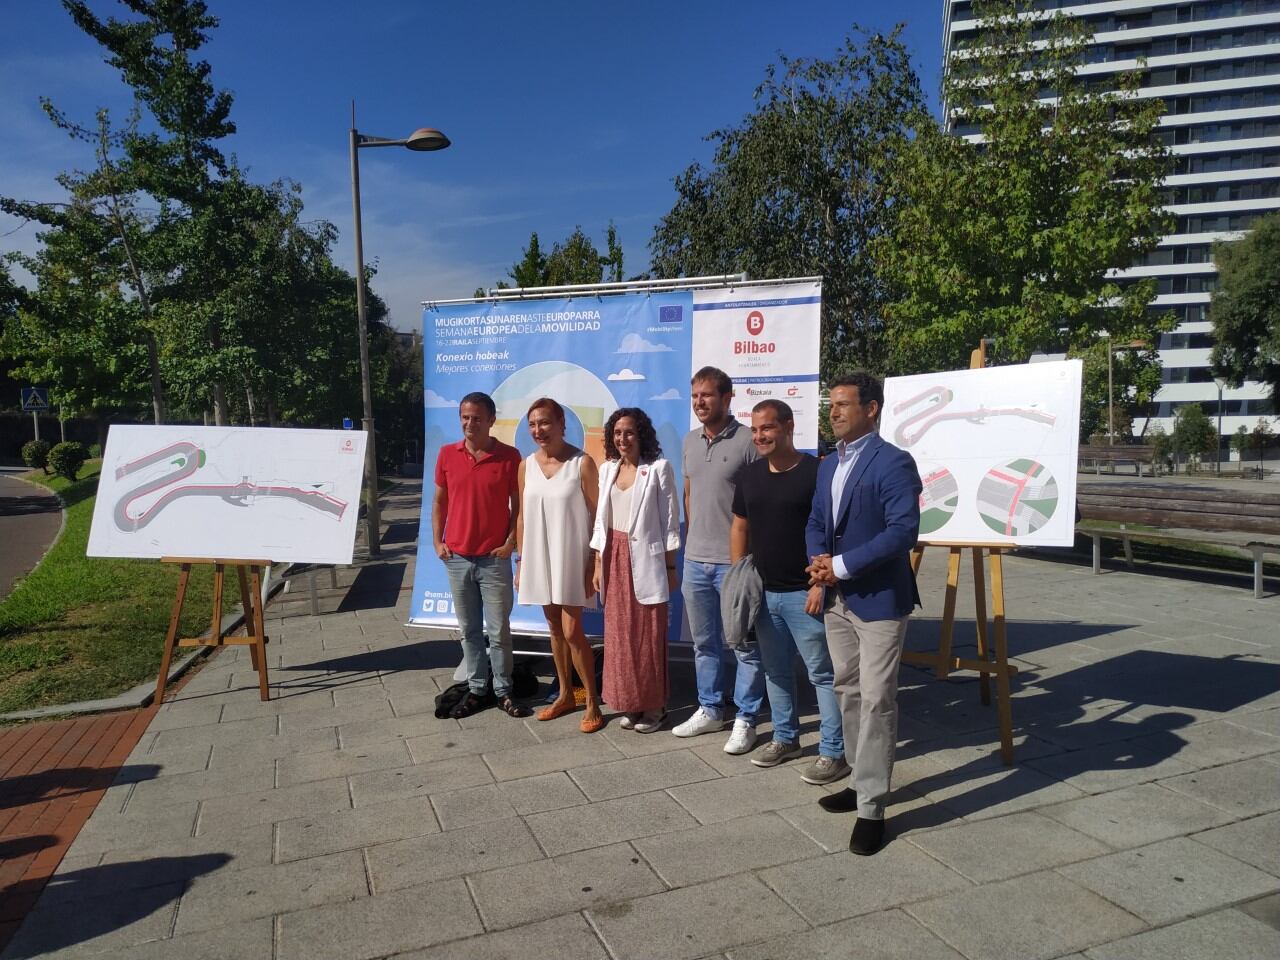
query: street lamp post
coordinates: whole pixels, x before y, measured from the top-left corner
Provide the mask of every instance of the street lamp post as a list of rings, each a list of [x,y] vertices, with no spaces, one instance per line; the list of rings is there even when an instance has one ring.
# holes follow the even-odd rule
[[[1225,380],[1221,378],[1215,378],[1215,382],[1217,387],[1217,426],[1216,449],[1216,472],[1220,477],[1221,473],[1222,443],[1223,390],[1226,384]]]
[[[430,128],[420,128],[404,139],[390,139],[359,134],[355,122],[355,106],[353,101],[350,135],[350,156],[353,208],[359,348],[363,409],[362,424],[367,436],[365,473],[368,499],[367,522],[367,538],[370,557],[380,556],[380,512],[378,504],[378,483],[371,378],[368,344],[366,299],[362,237],[358,150],[367,147],[402,146],[413,151],[433,151],[447,148],[451,142],[441,131]]]

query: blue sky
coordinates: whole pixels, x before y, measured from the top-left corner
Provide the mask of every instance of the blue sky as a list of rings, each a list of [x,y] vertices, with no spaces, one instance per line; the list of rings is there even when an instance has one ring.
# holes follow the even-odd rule
[[[884,31],[901,21],[926,93],[935,101],[940,61],[943,0],[884,2],[651,1],[640,4],[597,2],[438,2],[394,0],[210,0],[211,11],[222,20],[202,54],[212,63],[214,83],[233,92],[237,134],[223,145],[261,182],[289,176],[303,185],[308,217],[332,220],[341,232],[334,256],[348,268],[353,263],[347,140],[352,98],[361,132],[397,138],[420,126],[438,126],[454,141],[451,149],[430,155],[391,149],[361,151],[365,254],[380,266],[375,288],[388,300],[396,326],[416,327],[420,300],[462,297],[505,276],[534,229],[548,246],[580,224],[600,245],[609,219],[618,226],[629,276],[646,268],[652,227],[673,203],[672,179],[691,161],[708,159],[707,132],[738,122],[752,107],[751,94],[778,51],[794,57],[829,57],[853,24]],[[0,122],[7,134],[0,155],[0,192],[27,199],[59,199],[54,174],[90,162],[85,148],[55,130],[38,108],[41,94],[86,123],[100,105],[125,115],[130,95],[95,44],[76,29],[56,0],[0,0]],[[0,216],[0,251],[35,249],[36,229]],[[99,15],[124,15],[114,0],[89,0]]]

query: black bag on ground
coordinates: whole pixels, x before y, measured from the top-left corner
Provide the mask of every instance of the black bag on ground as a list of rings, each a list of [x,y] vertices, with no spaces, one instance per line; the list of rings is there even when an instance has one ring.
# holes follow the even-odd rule
[[[434,717],[442,719],[449,717],[454,708],[462,701],[469,691],[469,685],[465,680],[451,685],[445,689],[435,697]],[[484,692],[480,696],[482,703],[481,709],[493,706],[497,701],[492,689],[492,682],[489,681]]]
[[[536,696],[540,687],[540,681],[533,669],[531,661],[527,660],[521,660],[514,663],[512,671],[512,685],[511,696],[517,700],[528,699]]]

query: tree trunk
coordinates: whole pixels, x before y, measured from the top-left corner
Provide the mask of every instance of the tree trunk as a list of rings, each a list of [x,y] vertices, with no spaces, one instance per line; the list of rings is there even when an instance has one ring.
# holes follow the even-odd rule
[[[158,347],[154,334],[148,331],[146,335],[146,344],[151,375],[152,401],[155,425],[164,424],[166,415],[163,383],[161,377],[158,356]]]
[[[215,383],[213,387],[214,426],[226,426],[226,399],[224,386],[220,383]]]
[[[277,424],[277,413],[274,398],[269,396],[267,400],[267,418],[268,426],[274,428]]]
[[[255,409],[253,393],[251,387],[246,384],[245,391],[248,413],[249,427],[255,426]]]

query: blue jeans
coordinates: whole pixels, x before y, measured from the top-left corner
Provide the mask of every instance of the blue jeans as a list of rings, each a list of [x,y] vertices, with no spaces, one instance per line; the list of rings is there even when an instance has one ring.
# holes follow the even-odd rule
[[[488,657],[495,695],[500,698],[511,692],[512,652],[510,617],[513,606],[513,580],[510,560],[485,555],[470,557],[454,554],[445,562],[460,631],[468,684],[472,693],[481,694],[485,691],[488,678],[485,671],[486,633],[488,640]]]
[[[795,709],[796,685],[793,668],[793,655],[798,651],[806,666],[809,679],[815,690],[820,717],[820,755],[840,759],[844,756],[841,710],[833,686],[834,675],[822,617],[807,614],[804,609],[807,590],[784,592],[765,591],[761,610],[755,625],[771,709],[774,740],[793,743],[798,740],[799,732]]]
[[[724,676],[724,646],[720,602],[720,588],[729,565],[693,561],[685,559],[683,570],[682,593],[692,635],[696,684],[700,705],[713,715],[722,718],[725,705]],[[765,686],[759,651],[754,648],[745,653],[736,652],[737,668],[733,699],[737,709],[736,717],[755,725],[763,703]]]

